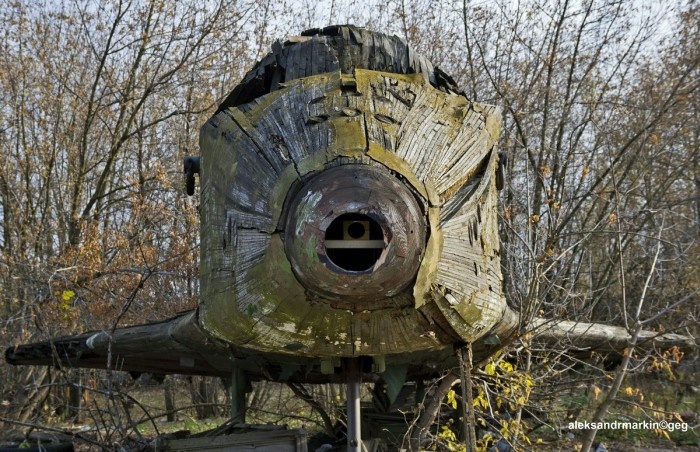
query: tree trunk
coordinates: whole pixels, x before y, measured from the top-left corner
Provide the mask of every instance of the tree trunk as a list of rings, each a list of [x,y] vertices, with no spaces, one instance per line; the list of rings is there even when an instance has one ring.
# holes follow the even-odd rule
[[[16,386],[17,389],[11,404],[3,412],[3,417],[11,418],[21,422],[26,422],[32,419],[40,410],[50,393],[52,378],[48,368],[44,367],[43,368],[31,367],[23,370]]]
[[[83,380],[83,373],[81,369],[76,369],[66,373],[67,384],[66,391],[66,401],[65,412],[66,418],[76,423],[80,423],[83,394],[82,386]]]
[[[218,389],[216,385],[216,380],[208,377],[190,377],[190,391],[192,398],[192,402],[195,407],[196,417],[199,419],[204,419],[214,417],[217,413],[217,403]]]
[[[164,388],[164,398],[166,413],[166,418],[167,422],[174,422],[176,419],[175,411],[176,407],[175,402],[175,396],[173,376],[169,375],[165,377],[163,388]]]
[[[462,399],[464,438],[467,452],[474,452],[477,450],[476,445],[476,434],[475,427],[476,421],[472,391],[473,391],[471,378],[473,366],[472,345],[469,343],[457,350],[458,356],[460,363],[460,371]]]
[[[440,406],[449,389],[460,379],[456,373],[449,372],[442,380],[432,397],[428,398],[429,402],[415,424],[411,427],[410,442],[410,450],[416,452],[421,450],[420,446],[424,436],[434,422],[439,412]]]

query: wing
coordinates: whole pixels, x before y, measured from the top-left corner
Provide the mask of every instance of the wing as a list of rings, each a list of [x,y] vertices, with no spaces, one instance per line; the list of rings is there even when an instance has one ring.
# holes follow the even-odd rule
[[[328,360],[300,357],[291,350],[284,350],[279,353],[268,352],[264,353],[239,345],[227,344],[211,336],[200,325],[197,318],[197,311],[193,310],[162,321],[108,330],[96,331],[10,347],[5,352],[6,362],[15,365],[47,365],[59,367],[78,368],[112,369],[121,371],[214,376],[229,378],[235,370],[242,370],[250,380],[288,381],[310,383],[343,382],[340,360]],[[451,346],[426,353],[397,354],[386,357],[382,369],[367,369],[367,371],[382,370],[401,380],[434,376],[442,369],[452,367],[457,363]],[[367,360],[368,366],[372,364],[372,360]]]

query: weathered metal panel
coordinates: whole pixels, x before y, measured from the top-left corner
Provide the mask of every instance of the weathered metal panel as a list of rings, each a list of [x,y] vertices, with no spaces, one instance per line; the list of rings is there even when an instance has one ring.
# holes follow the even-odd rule
[[[269,180],[259,181],[254,189],[239,186],[253,183],[251,178],[222,177],[221,170],[206,173],[210,166],[202,166],[203,195],[210,202],[202,205],[203,221],[219,221],[225,217],[214,212],[226,206],[228,220],[244,218],[240,202],[220,195],[226,193],[269,198],[255,200],[266,207],[278,229],[270,233],[268,217],[254,216],[247,218],[248,239],[241,241],[241,228],[237,229],[232,271],[203,280],[200,319],[205,329],[220,338],[264,351],[280,351],[306,356],[350,356],[408,352],[446,346],[435,332],[410,311],[431,299],[430,292],[442,286],[456,297],[455,315],[447,317],[461,338],[477,339],[498,321],[494,313],[503,311],[505,303],[502,297],[498,256],[486,255],[479,242],[464,240],[472,229],[497,240],[495,222],[464,220],[476,216],[476,206],[495,213],[492,178],[495,169],[493,145],[497,128],[486,128],[497,112],[474,106],[463,97],[439,91],[418,75],[403,75],[356,69],[353,75],[333,74],[314,75],[285,85],[242,110],[234,107],[220,113],[235,120],[215,120],[217,136],[230,138],[208,140],[210,126],[203,127],[202,160],[214,160],[218,154],[228,155],[239,174],[249,168],[253,177],[262,178],[266,169]],[[287,231],[275,220],[283,217],[289,191],[312,175],[338,165],[339,158],[353,164],[369,161],[374,165],[395,171],[422,202],[430,237],[421,268],[414,286],[400,296],[412,298],[412,306],[389,307],[372,296],[372,303],[359,299],[342,303],[332,297],[313,295],[299,280],[300,267],[292,270],[282,242]],[[203,247],[202,267],[211,271],[223,260],[219,246]],[[323,248],[316,236],[306,245],[314,257]],[[467,276],[474,263],[483,268],[481,275]],[[201,234],[215,234],[227,229],[208,226]],[[466,194],[458,190],[463,184],[474,184],[475,190]],[[202,237],[202,244],[215,244],[221,240]],[[476,323],[473,313],[477,308],[485,310]],[[354,278],[327,283],[340,287]],[[395,246],[400,246],[404,232],[397,234]],[[485,161],[491,161],[488,169],[479,171]],[[449,219],[440,209],[445,204]],[[362,191],[355,188],[354,197],[360,196]],[[251,202],[244,205],[257,212]]]

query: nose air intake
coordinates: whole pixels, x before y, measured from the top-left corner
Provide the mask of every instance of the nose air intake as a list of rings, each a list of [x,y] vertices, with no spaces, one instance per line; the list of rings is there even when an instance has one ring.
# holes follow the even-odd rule
[[[344,165],[323,171],[310,178],[290,200],[285,228],[285,249],[295,275],[303,285],[322,297],[332,299],[347,299],[361,297],[365,299],[382,299],[399,293],[413,281],[418,270],[425,245],[427,228],[422,208],[411,190],[387,170],[363,165]]]
[[[366,215],[349,213],[341,215],[331,222],[325,234],[324,245],[326,250],[326,254],[333,264],[345,271],[371,271],[374,266],[381,256],[385,247],[382,228],[374,219]]]

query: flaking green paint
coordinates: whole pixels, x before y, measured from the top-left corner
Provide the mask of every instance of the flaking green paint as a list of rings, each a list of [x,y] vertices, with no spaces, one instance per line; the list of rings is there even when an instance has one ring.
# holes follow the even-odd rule
[[[289,190],[292,185],[300,176],[294,164],[290,164],[281,173],[273,188],[272,196],[270,202],[272,218],[272,224],[277,225],[280,219],[286,197]]]
[[[431,299],[430,290],[436,276],[438,268],[438,263],[443,247],[443,238],[439,220],[440,209],[436,207],[432,207],[428,209],[428,217],[431,233],[426,245],[425,253],[421,262],[421,266],[417,275],[413,290],[413,294],[415,302],[415,308],[419,308]]]
[[[399,173],[406,178],[411,185],[417,190],[424,199],[428,200],[430,198],[425,184],[419,181],[406,161],[402,159],[393,152],[387,150],[377,143],[370,143],[367,155],[374,160],[384,165],[390,169]]]
[[[487,144],[486,149],[491,149],[499,141],[502,129],[501,118],[501,112],[499,108],[495,108],[491,106],[485,106],[478,104],[473,104],[474,110],[485,116],[485,128],[489,134],[489,138]]]
[[[483,317],[483,310],[474,304],[475,297],[473,292],[468,301],[463,301],[457,304],[454,308],[464,320],[468,324],[472,327],[476,327],[482,323]]]
[[[308,262],[315,262],[317,259],[317,245],[318,245],[316,236],[313,235],[309,237],[309,239],[304,245],[304,249],[303,251],[306,256]]]

